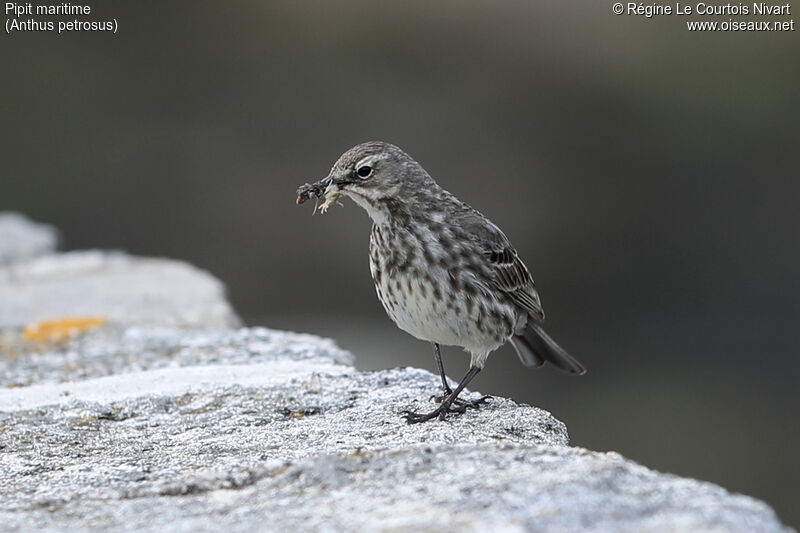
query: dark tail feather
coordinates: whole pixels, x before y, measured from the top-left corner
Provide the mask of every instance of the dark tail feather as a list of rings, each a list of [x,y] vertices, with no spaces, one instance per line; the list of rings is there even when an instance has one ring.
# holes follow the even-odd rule
[[[564,350],[537,324],[529,322],[523,334],[512,337],[512,344],[516,350],[522,362],[527,366],[540,366],[546,361],[560,369],[573,374],[582,375],[587,371],[581,364]]]
[[[541,367],[545,362],[533,349],[522,336],[513,336],[510,340],[521,361],[525,366],[532,367]]]

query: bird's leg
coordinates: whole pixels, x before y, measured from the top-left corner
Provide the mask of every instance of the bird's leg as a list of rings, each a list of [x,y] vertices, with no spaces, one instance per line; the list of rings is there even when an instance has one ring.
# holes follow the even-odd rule
[[[442,383],[443,395],[441,396],[434,397],[437,402],[441,402],[450,395],[452,394],[452,389],[449,387],[446,376],[440,351],[440,347],[438,343],[433,343],[434,351],[434,357],[441,377]]]
[[[458,385],[454,391],[447,396],[438,408],[431,412],[426,414],[420,414],[407,411],[405,412],[407,423],[420,423],[437,417],[441,420],[445,420],[445,415],[449,412],[463,414],[469,408],[477,408],[481,403],[485,403],[489,397],[484,397],[478,400],[470,402],[460,402],[453,408],[453,404],[457,402],[457,398],[460,393],[481,370],[478,366],[472,366],[468,372]]]
[[[443,393],[442,395],[431,397],[437,402],[442,403],[452,394],[452,390],[448,384],[444,369],[440,351],[440,347],[438,343],[433,343],[434,349],[434,357],[441,377]],[[465,412],[467,408],[476,408],[481,404],[485,403],[491,396],[485,396],[477,400],[464,400],[457,398],[453,401],[453,411],[460,413]]]
[[[472,366],[466,375],[462,380],[457,387],[442,403],[443,411],[439,414],[440,420],[444,420],[446,411],[462,414],[469,408],[477,409],[481,404],[485,404],[492,396],[483,396],[476,400],[463,400],[458,398],[459,394],[481,370],[478,366]]]

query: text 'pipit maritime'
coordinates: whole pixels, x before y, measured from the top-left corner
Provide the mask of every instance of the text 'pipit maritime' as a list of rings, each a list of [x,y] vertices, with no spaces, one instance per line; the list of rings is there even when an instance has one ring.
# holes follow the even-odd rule
[[[298,189],[298,205],[309,199],[326,199],[320,207],[322,213],[342,196],[349,197],[366,210],[373,222],[370,238],[370,269],[378,297],[390,318],[403,330],[415,337],[433,343],[435,360],[441,377],[444,394],[438,408],[427,414],[405,412],[408,423],[423,422],[437,417],[443,421],[447,413],[463,413],[469,408],[477,408],[487,397],[474,401],[459,400],[458,395],[483,367],[490,353],[510,341],[525,366],[540,366],[546,362],[572,374],[585,374],[585,368],[542,330],[544,312],[530,273],[503,232],[483,215],[439,186],[417,162],[396,146],[382,142],[367,142],[350,149],[339,158],[325,179]],[[440,353],[441,344],[461,347],[471,354],[470,369],[454,391],[448,386]]]

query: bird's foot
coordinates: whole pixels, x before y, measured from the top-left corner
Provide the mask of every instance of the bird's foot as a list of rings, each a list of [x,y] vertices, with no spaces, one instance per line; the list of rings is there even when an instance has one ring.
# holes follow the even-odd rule
[[[440,406],[432,412],[425,414],[421,414],[408,411],[404,411],[406,421],[411,424],[424,422],[438,417],[440,420],[444,420],[447,413],[459,414],[463,414],[469,409],[478,409],[483,404],[487,403],[491,396],[484,396],[475,400],[462,400],[457,398],[450,404],[442,402]]]
[[[444,411],[441,406],[430,413],[425,414],[415,413],[407,410],[403,412],[407,423],[412,424],[424,422],[433,419],[437,417],[443,418],[445,410]]]
[[[463,400],[458,398],[453,402],[453,406],[451,408],[451,412],[463,413],[468,409],[478,409],[481,405],[489,403],[487,401],[493,398],[491,396],[487,395],[474,400]]]
[[[457,397],[453,402],[453,406],[460,406],[464,405],[467,408],[478,408],[479,405],[487,403],[488,400],[493,397],[487,395],[480,398],[476,400],[463,400]],[[432,395],[430,398],[438,403],[444,402],[452,393],[452,390],[444,390],[442,395]]]

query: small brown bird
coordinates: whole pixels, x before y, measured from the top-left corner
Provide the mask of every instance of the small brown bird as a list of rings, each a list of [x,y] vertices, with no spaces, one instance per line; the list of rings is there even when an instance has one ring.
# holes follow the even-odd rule
[[[471,401],[458,400],[458,395],[483,367],[490,353],[510,341],[525,366],[540,366],[547,362],[572,374],[585,374],[585,368],[541,329],[545,315],[531,275],[503,232],[483,215],[439,186],[417,162],[395,145],[382,142],[367,142],[351,148],[340,157],[325,179],[298,189],[298,202],[325,196],[322,211],[344,194],[366,210],[373,222],[370,240],[370,269],[379,299],[390,318],[403,330],[415,337],[433,343],[435,360],[441,377],[444,394],[438,408],[427,414],[405,412],[408,423],[423,422],[437,417],[444,420],[447,413],[463,413],[469,408],[476,408],[489,397]],[[440,353],[441,344],[461,347],[471,354],[470,370],[453,391],[448,385]]]

